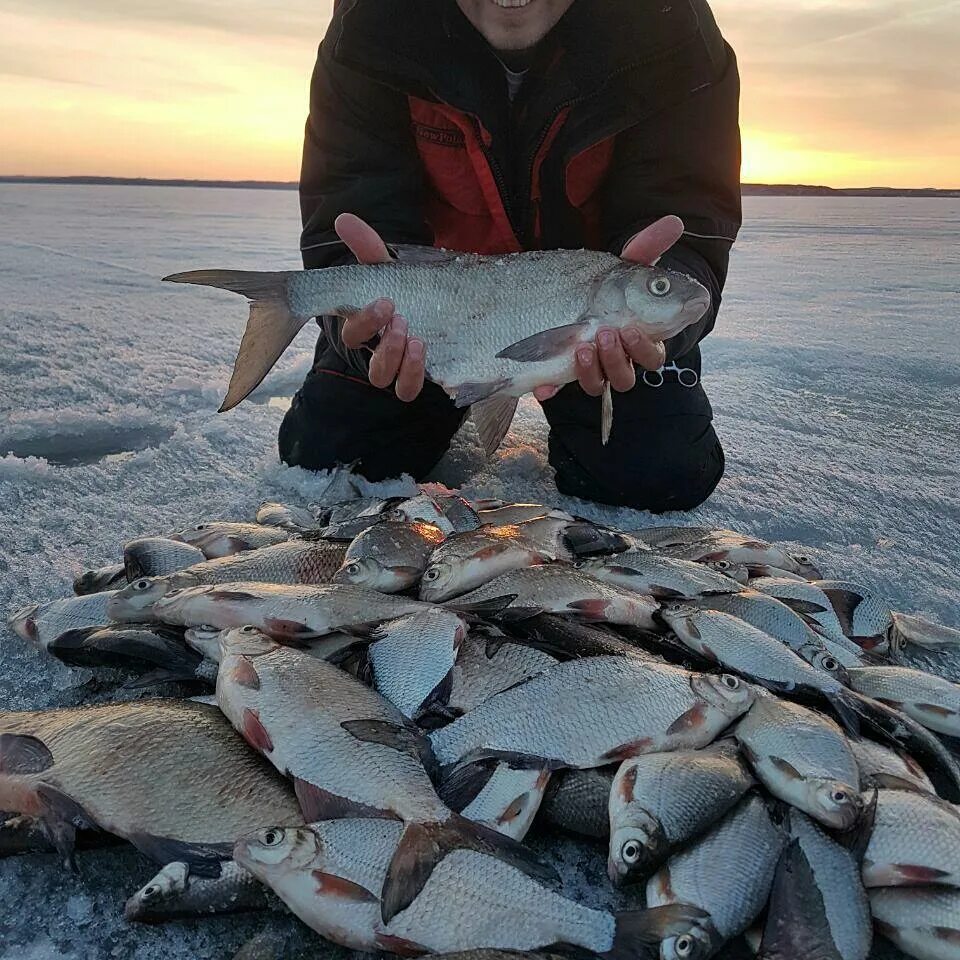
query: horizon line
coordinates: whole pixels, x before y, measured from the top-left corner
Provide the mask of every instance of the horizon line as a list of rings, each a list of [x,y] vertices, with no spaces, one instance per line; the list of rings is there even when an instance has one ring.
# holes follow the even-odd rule
[[[81,174],[63,175],[0,174],[0,184],[27,183],[57,185],[107,185],[205,187],[212,188],[293,190],[298,188],[299,184],[296,180],[228,179],[213,179],[178,177],[133,177]],[[824,184],[743,182],[740,187],[744,193],[767,192],[778,190],[801,191],[832,194],[941,195],[960,195],[960,187],[915,187],[877,186],[833,187]]]

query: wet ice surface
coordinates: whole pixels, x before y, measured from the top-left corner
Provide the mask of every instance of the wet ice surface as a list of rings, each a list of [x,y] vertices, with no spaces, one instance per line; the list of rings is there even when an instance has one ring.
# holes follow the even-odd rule
[[[315,332],[308,327],[248,404],[217,416],[245,318],[244,302],[228,293],[162,285],[157,278],[177,270],[217,266],[264,270],[297,267],[297,207],[294,193],[160,188],[0,186],[0,488],[0,611],[68,594],[79,569],[118,561],[123,541],[216,518],[251,518],[260,499],[306,501],[323,488],[318,478],[277,465],[274,441],[285,403],[309,367]],[[713,498],[685,522],[721,525],[801,544],[829,574],[870,584],[905,611],[923,611],[956,626],[960,621],[960,513],[957,445],[960,408],[960,341],[956,334],[960,242],[960,202],[943,200],[750,199],[718,329],[705,346],[704,377],[727,453],[727,474]],[[51,855],[0,861],[0,960],[227,958],[266,923],[286,937],[288,957],[340,956],[287,914],[207,920],[152,928],[125,924],[122,904],[156,869],[128,848],[80,854],[81,876],[64,873]],[[625,528],[652,523],[652,517],[556,497],[545,457],[547,429],[536,405],[528,400],[495,463],[485,464],[468,425],[434,478],[485,495],[552,502]],[[22,710],[141,695],[43,658],[0,625],[0,705]],[[593,905],[621,903],[605,887],[602,855],[589,846],[540,839],[561,866],[565,892]],[[65,451],[94,462],[64,467]]]

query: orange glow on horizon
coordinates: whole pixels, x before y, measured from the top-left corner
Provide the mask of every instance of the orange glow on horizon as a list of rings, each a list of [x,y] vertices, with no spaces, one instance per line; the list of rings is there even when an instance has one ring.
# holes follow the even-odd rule
[[[140,21],[115,0],[95,2],[96,15],[72,16],[41,12],[64,4],[15,0],[0,11],[0,107],[0,174],[138,176],[164,178],[290,180],[297,179],[310,76],[317,44],[328,23],[331,0],[319,4],[291,3],[294,20],[272,23],[276,11],[260,11],[263,23],[243,24],[243,30],[216,20],[218,8],[193,0],[196,10],[207,12],[193,26],[171,20]],[[960,88],[933,46],[953,49],[960,40],[960,3],[907,0],[881,17],[886,1],[844,0],[826,5],[817,0],[713,0],[717,18],[738,54],[742,78],[743,180],[747,182],[823,184],[833,186],[960,187],[960,128],[952,119],[960,114]],[[927,39],[929,57],[916,48],[900,76],[886,49],[907,30]],[[902,86],[916,83],[920,97]]]

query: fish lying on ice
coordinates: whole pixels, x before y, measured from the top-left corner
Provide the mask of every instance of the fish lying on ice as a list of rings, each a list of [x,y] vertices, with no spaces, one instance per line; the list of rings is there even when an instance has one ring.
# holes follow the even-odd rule
[[[224,521],[214,521],[199,524],[190,529],[181,531],[173,535],[171,539],[178,539],[201,550],[207,559],[214,559],[281,543],[291,538],[292,534],[287,530],[257,523],[244,523]]]
[[[349,316],[376,298],[391,297],[398,313],[409,319],[410,329],[427,343],[426,367],[429,378],[442,386],[460,407],[474,405],[473,414],[488,454],[496,449],[510,425],[519,397],[542,385],[560,385],[576,380],[574,356],[577,345],[593,340],[601,326],[624,328],[634,324],[658,340],[668,339],[701,318],[711,304],[708,291],[694,279],[674,271],[627,262],[608,253],[589,251],[540,251],[490,256],[411,248],[404,259],[387,263],[272,273],[213,270],[174,274],[165,280],[209,286],[245,295],[251,300],[250,314],[222,411],[237,405],[260,383],[302,327],[313,317],[327,315]]]
[[[421,521],[404,522],[384,521],[374,525],[358,535],[347,548],[340,567],[333,576],[333,582],[354,584],[387,593],[401,592],[417,584],[427,567],[429,555],[443,542],[445,534],[436,525]]]

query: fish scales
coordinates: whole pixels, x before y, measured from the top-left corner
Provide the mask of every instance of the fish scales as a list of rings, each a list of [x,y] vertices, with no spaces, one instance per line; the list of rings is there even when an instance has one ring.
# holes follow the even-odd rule
[[[874,889],[870,891],[870,905],[877,930],[907,954],[920,960],[958,960],[960,956],[960,890],[931,887],[899,888]]]
[[[561,663],[519,685],[490,698],[463,717],[430,735],[437,758],[442,765],[501,754],[547,759],[559,766],[596,767],[635,754],[688,746],[704,746],[749,706],[753,695],[749,687],[732,677],[714,678],[674,668],[621,657],[601,656]]]
[[[852,688],[861,693],[901,710],[923,725],[940,733],[955,737],[960,736],[960,685],[922,671],[896,666],[878,666],[849,670]]]

